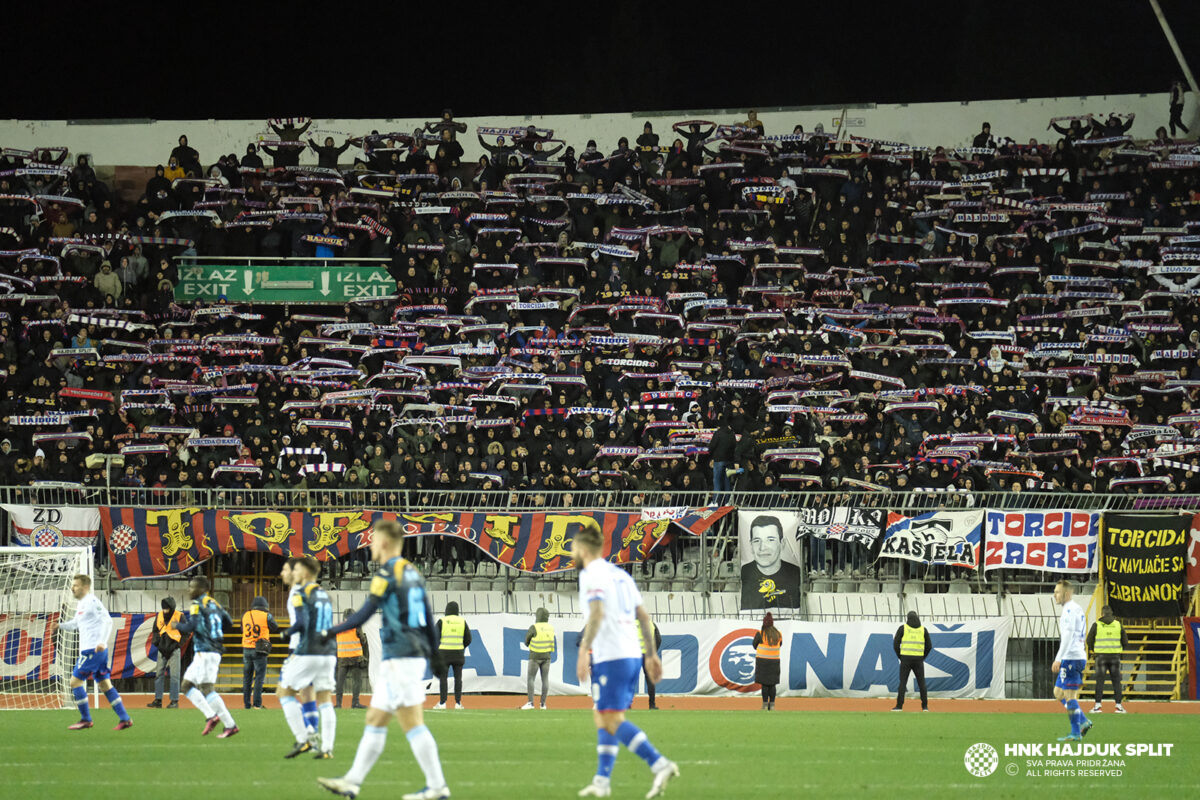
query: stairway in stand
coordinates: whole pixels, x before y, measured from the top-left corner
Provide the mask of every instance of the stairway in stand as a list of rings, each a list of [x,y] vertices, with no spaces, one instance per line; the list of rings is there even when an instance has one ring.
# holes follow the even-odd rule
[[[1162,620],[1122,621],[1131,647],[1121,654],[1122,687],[1125,700],[1178,700],[1185,685],[1187,658],[1183,627],[1180,620]],[[1095,665],[1093,656],[1083,676],[1083,683],[1080,695],[1081,700],[1090,702],[1095,690]],[[1113,700],[1111,684],[1106,681],[1105,700]]]

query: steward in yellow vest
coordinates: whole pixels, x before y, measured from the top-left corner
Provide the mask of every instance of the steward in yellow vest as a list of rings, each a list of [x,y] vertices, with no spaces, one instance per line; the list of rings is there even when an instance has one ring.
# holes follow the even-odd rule
[[[1111,678],[1117,713],[1125,713],[1122,703],[1123,698],[1121,668],[1121,654],[1129,649],[1127,634],[1121,622],[1114,617],[1111,608],[1105,604],[1102,608],[1100,618],[1095,622],[1087,634],[1086,643],[1089,650],[1095,653],[1095,691],[1093,713],[1099,713],[1102,709],[1103,692],[1106,678]]]
[[[241,622],[242,631],[243,669],[243,699],[245,708],[262,707],[262,693],[271,645],[270,634],[279,632],[280,628],[268,610],[269,606],[264,596],[257,596],[252,600],[251,609],[244,613]]]
[[[435,709],[444,709],[448,692],[448,677],[451,670],[455,673],[455,703],[457,709],[462,709],[461,697],[463,689],[462,674],[466,650],[472,642],[471,632],[466,622],[459,614],[459,608],[456,602],[451,601],[447,604],[444,617],[436,622],[435,626],[441,663],[445,665],[439,675],[439,685],[440,699]]]
[[[536,676],[541,675],[541,708],[545,710],[549,688],[549,671],[557,646],[555,629],[549,621],[548,611],[543,607],[536,610],[535,622],[527,631],[525,643],[529,651],[529,659],[527,667],[527,703],[521,708],[525,710],[534,709],[534,689]]]
[[[656,698],[656,686],[651,680],[645,665],[645,658],[647,654],[646,644],[640,623],[635,623],[643,661],[643,673],[648,695],[648,709],[657,711]],[[662,637],[656,624],[651,622],[654,641],[653,655],[657,655],[661,648]]]
[[[894,649],[899,661],[899,683],[894,711],[902,711],[909,675],[915,676],[921,699],[922,711],[928,711],[928,697],[924,671],[924,660],[932,649],[932,644],[928,631],[922,626],[916,611],[911,611],[907,613],[906,623],[899,627],[894,637]]]

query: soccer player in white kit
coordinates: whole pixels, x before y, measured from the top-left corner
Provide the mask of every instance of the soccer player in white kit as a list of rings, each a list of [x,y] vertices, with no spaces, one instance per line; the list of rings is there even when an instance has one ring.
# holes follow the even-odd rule
[[[1069,581],[1062,580],[1055,587],[1054,600],[1063,607],[1059,622],[1060,634],[1060,645],[1052,669],[1057,675],[1053,696],[1067,709],[1071,727],[1071,734],[1059,738],[1059,741],[1077,741],[1087,734],[1093,724],[1083,713],[1077,700],[1082,681],[1082,673],[1086,665],[1087,655],[1085,639],[1087,627],[1084,611],[1073,599],[1073,587]]]
[[[112,629],[112,619],[104,605],[91,591],[91,578],[84,574],[77,574],[72,578],[71,591],[78,603],[74,619],[59,624],[56,620],[50,623],[49,630],[51,636],[59,629],[79,631],[80,658],[73,669],[71,683],[72,694],[81,714],[80,721],[69,726],[68,730],[80,730],[93,727],[86,690],[86,679],[93,678],[102,690],[120,721],[114,730],[122,730],[132,727],[132,722],[117,691],[111,683],[108,661],[107,643]]]
[[[580,575],[580,606],[585,616],[585,628],[580,641],[576,674],[582,685],[588,678],[590,653],[591,691],[594,702],[594,719],[597,729],[598,768],[592,782],[577,793],[582,797],[607,797],[611,795],[610,779],[621,743],[644,760],[654,773],[652,786],[646,798],[664,795],[668,781],[680,774],[678,766],[658,752],[640,728],[625,719],[625,714],[631,707],[643,666],[643,658],[637,632],[639,625],[645,641],[654,642],[651,620],[643,606],[641,595],[630,575],[602,558],[604,538],[598,523],[589,518],[573,538],[571,552]],[[661,678],[662,665],[657,654],[647,651],[644,664],[650,680],[657,683]]]

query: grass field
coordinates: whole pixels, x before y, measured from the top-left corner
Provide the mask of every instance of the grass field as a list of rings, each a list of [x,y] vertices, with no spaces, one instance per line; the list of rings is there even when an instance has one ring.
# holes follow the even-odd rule
[[[1054,742],[1066,729],[1065,714],[829,712],[732,710],[632,712],[630,716],[682,770],[666,796],[677,798],[915,797],[928,800],[984,789],[990,798],[1048,796],[1050,792],[1091,797],[1153,798],[1200,785],[1200,722],[1195,715],[1114,715],[1108,707],[1086,740],[1086,744],[1173,743],[1171,756],[1121,756],[1120,776],[1096,777],[1028,776],[1033,758],[1005,757],[1004,744]],[[72,712],[5,712],[0,719],[0,797],[86,800],[183,797],[235,800],[332,797],[315,785],[316,776],[340,776],[349,766],[363,728],[363,711],[339,710],[337,751],[333,761],[283,760],[291,740],[279,710],[234,711],[242,733],[229,740],[199,737],[202,719],[194,709],[148,710],[133,702],[134,728],[114,733],[115,717],[107,707],[95,712],[96,728],[76,733],[64,730],[77,716]],[[499,800],[573,797],[590,779],[595,767],[595,736],[589,711],[522,711],[512,709],[427,712],[426,721],[438,741],[444,768],[455,798]],[[359,797],[394,799],[424,783],[404,738],[394,723],[384,752]],[[650,772],[637,757],[622,748],[613,777],[613,797],[641,798],[650,786]],[[987,778],[972,777],[963,766],[965,749],[981,741],[999,750],[999,769]]]

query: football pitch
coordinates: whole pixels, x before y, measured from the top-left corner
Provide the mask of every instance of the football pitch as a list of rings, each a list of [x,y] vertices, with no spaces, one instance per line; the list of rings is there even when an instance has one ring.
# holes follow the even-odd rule
[[[983,790],[992,798],[1043,796],[1051,792],[1085,796],[1152,797],[1200,785],[1200,726],[1194,714],[1113,714],[1109,705],[1083,743],[1121,751],[1119,755],[1006,755],[1005,745],[1047,746],[1067,731],[1063,713],[952,713],[722,710],[635,710],[629,716],[682,771],[665,796],[678,798],[919,797],[924,799],[961,796],[964,791]],[[134,728],[114,733],[115,717],[106,706],[95,713],[96,727],[79,733],[65,730],[78,716],[72,712],[4,712],[0,726],[0,797],[132,800],[147,797],[197,797],[225,799],[332,797],[314,783],[317,776],[340,776],[350,765],[363,728],[363,711],[340,709],[334,760],[282,759],[291,742],[280,710],[233,710],[242,733],[228,740],[200,736],[202,716],[193,709],[150,710],[133,701]],[[524,711],[514,709],[428,712],[425,721],[436,738],[453,797],[495,800],[574,797],[594,773],[596,737],[588,710]],[[424,783],[401,730],[393,722],[385,751],[358,797],[393,799]],[[614,798],[641,798],[650,787],[651,774],[643,762],[622,747],[613,776]],[[999,755],[992,774],[976,778],[966,769],[964,755],[976,742],[992,745]],[[1129,755],[1139,745],[1159,745],[1158,752]]]

